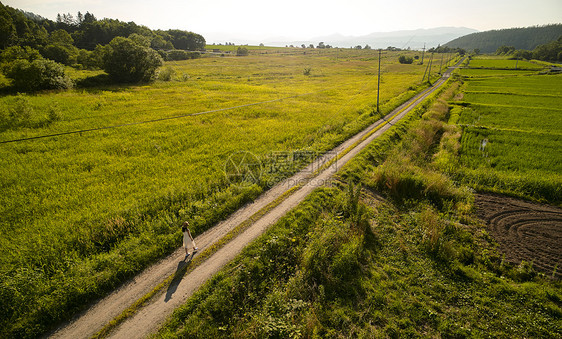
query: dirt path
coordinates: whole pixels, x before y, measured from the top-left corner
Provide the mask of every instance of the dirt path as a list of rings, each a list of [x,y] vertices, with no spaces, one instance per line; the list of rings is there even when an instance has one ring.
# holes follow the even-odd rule
[[[249,243],[261,234],[271,225],[305,199],[308,194],[317,187],[327,183],[334,173],[371,142],[408,113],[413,108],[444,83],[450,73],[445,73],[442,78],[430,89],[413,98],[389,114],[386,119],[394,118],[389,121],[381,119],[328,153],[321,159],[290,178],[280,183],[262,195],[252,203],[240,209],[226,220],[218,224],[195,239],[200,252],[217,242],[226,234],[279,197],[288,190],[297,185],[303,186],[292,194],[206,260],[205,262],[183,277],[175,278],[167,289],[154,297],[149,303],[121,324],[109,336],[113,338],[143,338],[156,331],[169,315],[203,284],[238,254]],[[158,262],[78,316],[72,321],[50,335],[55,338],[90,338],[136,301],[143,297],[164,280],[187,265],[184,250],[180,248],[171,255]],[[314,176],[317,164],[330,162],[334,157],[338,158],[331,165]]]
[[[562,278],[562,209],[552,206],[538,204],[494,194],[477,194],[476,199],[476,206],[479,217],[486,221],[490,233],[499,244],[499,249],[505,256],[506,261],[516,264],[520,264],[522,260],[533,263],[533,268],[550,276],[556,268],[555,275],[558,279]]]

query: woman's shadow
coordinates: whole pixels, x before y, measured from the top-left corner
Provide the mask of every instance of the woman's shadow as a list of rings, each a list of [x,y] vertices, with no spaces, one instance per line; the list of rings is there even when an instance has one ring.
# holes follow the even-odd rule
[[[178,286],[186,272],[187,268],[193,257],[193,254],[190,255],[181,260],[178,264],[176,271],[171,282],[168,287],[164,301],[167,302],[172,298],[172,296],[176,291]]]

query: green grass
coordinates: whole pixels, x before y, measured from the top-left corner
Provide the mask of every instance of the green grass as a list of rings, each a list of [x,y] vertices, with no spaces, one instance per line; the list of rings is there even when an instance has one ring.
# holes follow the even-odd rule
[[[372,111],[376,98],[377,51],[334,51],[330,53],[280,55],[252,55],[241,58],[211,57],[165,64],[175,70],[174,81],[135,86],[120,86],[42,93],[31,96],[5,96],[0,99],[0,142],[4,141],[181,116],[263,101],[277,101],[201,115],[0,145],[0,185],[3,193],[0,199],[0,282],[2,289],[0,326],[9,334],[21,337],[34,337],[83,308],[87,301],[99,297],[159,258],[175,249],[182,242],[178,227],[182,220],[189,220],[197,235],[258,195],[281,178],[305,163],[296,163],[288,172],[266,173],[257,184],[246,186],[230,185],[224,174],[224,164],[230,155],[239,151],[249,151],[265,162],[273,152],[306,150],[320,153],[330,149],[378,118]],[[424,66],[397,64],[398,54],[385,53],[383,63],[381,100],[383,112],[388,112],[419,89]],[[89,73],[80,71],[73,75],[79,79]],[[309,76],[302,74],[305,67],[312,68]]]
[[[459,70],[459,74],[465,77],[475,77],[479,78],[486,77],[509,76],[527,75],[536,74],[538,71],[530,70],[519,70],[515,71],[511,69],[485,69],[467,68]]]
[[[485,75],[479,78],[465,78],[464,94],[458,110],[459,117],[457,123],[463,126],[459,152],[449,164],[449,172],[460,180],[478,189],[508,194],[558,204],[562,203],[562,166],[562,157],[558,151],[562,146],[562,77],[558,75],[511,76],[507,77]]]
[[[445,231],[449,251],[460,251],[455,260],[439,259],[429,250],[422,236],[434,222],[450,225],[451,221],[430,209],[419,208],[404,212],[387,203],[376,202],[368,195],[363,195],[361,204],[369,205],[369,225],[365,231],[359,231],[349,216],[345,217],[345,189],[320,189],[247,249],[176,311],[157,336],[163,338],[191,337],[195,338],[216,337],[222,338],[255,337],[420,337],[435,336],[464,337],[468,336],[523,337],[560,336],[562,329],[558,321],[561,311],[557,304],[562,297],[558,284],[539,279],[529,282],[520,282],[497,274],[486,268],[485,263],[489,258],[475,240],[482,233],[460,225]]]
[[[480,68],[503,69],[512,69],[535,70],[539,70],[545,67],[538,64],[523,60],[508,60],[503,58],[497,59],[493,59],[477,57],[471,60],[468,67],[475,68]]]
[[[462,116],[457,123],[464,125],[484,126],[493,129],[501,129],[518,131],[557,134],[561,132],[559,127],[562,123],[562,110],[554,108],[550,108],[512,107],[504,105],[496,105],[486,104],[482,105],[472,104],[470,106],[462,109]]]
[[[447,104],[438,100],[422,115],[415,111],[350,162],[335,187],[317,189],[301,204],[254,242],[174,313],[156,337],[166,338],[191,337],[245,338],[250,337],[329,337],[333,338],[370,337],[555,337],[562,335],[560,301],[562,296],[559,282],[503,264],[483,226],[472,218],[472,196],[438,173],[429,162],[439,143],[448,115]],[[425,183],[420,191],[433,194],[414,195],[412,189],[399,193],[398,186]],[[384,179],[380,176],[396,166],[398,170]],[[384,201],[374,196],[373,189],[389,198]],[[360,195],[354,180],[359,180],[365,188]],[[452,96],[456,90],[453,86],[444,96]],[[379,191],[377,182],[384,183]],[[441,184],[434,182],[439,176]]]
[[[461,142],[461,163],[470,168],[479,168],[492,169],[498,171],[529,172],[531,176],[542,173],[549,174],[557,174],[562,173],[562,160],[557,151],[562,145],[562,134],[552,134],[536,132],[466,127],[463,131],[463,136]],[[483,140],[486,140],[486,144],[483,148]]]

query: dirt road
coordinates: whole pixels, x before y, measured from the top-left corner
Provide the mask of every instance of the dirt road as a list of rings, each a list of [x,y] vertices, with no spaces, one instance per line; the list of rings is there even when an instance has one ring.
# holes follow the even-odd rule
[[[169,315],[203,284],[238,254],[248,244],[289,211],[303,201],[308,194],[317,187],[327,182],[343,165],[394,124],[445,82],[450,73],[448,71],[433,87],[421,93],[392,112],[385,118],[378,121],[326,154],[323,158],[286,180],[280,183],[262,195],[252,203],[240,209],[225,221],[221,222],[195,239],[201,252],[218,241],[231,230],[274,201],[295,186],[302,186],[279,204],[255,222],[242,233],[225,245],[187,275],[174,278],[169,287],[152,298],[149,303],[127,319],[111,332],[109,338],[143,338],[156,331]],[[50,335],[55,338],[88,338],[95,334],[113,319],[163,281],[189,264],[183,249],[179,248],[171,255],[158,262],[78,316],[72,321]],[[319,172],[315,170],[318,163],[332,164]]]

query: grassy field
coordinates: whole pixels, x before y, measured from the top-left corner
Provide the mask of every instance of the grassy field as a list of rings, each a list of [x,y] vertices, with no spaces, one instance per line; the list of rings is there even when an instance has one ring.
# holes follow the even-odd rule
[[[464,78],[463,96],[457,103],[455,122],[462,127],[458,163],[446,165],[459,179],[471,184],[475,188],[510,194],[557,204],[562,204],[562,157],[559,151],[562,147],[562,77],[558,75],[521,74],[517,71],[499,74],[492,70],[481,70],[481,76],[476,77],[469,69],[463,69],[460,73]],[[471,60],[470,66],[484,62],[504,62],[500,60],[477,60]]]
[[[145,86],[113,86],[29,95],[5,96],[0,99],[0,184],[3,193],[0,202],[1,315],[0,326],[8,333],[18,336],[36,336],[54,323],[67,318],[91,300],[110,290],[180,244],[178,226],[182,220],[190,220],[195,234],[200,233],[305,163],[296,161],[289,170],[265,173],[254,185],[232,185],[225,176],[224,165],[229,156],[240,151],[249,151],[265,163],[276,152],[325,152],[378,118],[374,108],[376,97],[377,51],[344,51],[335,54],[311,53],[252,55],[245,57],[210,57],[166,64],[173,74],[172,81],[161,81]],[[384,52],[381,99],[383,112],[387,112],[419,90],[424,66],[398,64],[398,54]],[[68,132],[74,133],[32,140],[12,141]],[[82,71],[73,73],[74,78],[84,78],[88,74]],[[251,106],[231,108],[261,102]]]
[[[479,68],[502,69],[510,69],[533,70],[539,70],[544,68],[543,66],[538,64],[523,60],[508,60],[504,58],[476,58],[471,61],[469,67],[474,68]]]
[[[483,225],[472,217],[472,195],[468,189],[457,185],[433,167],[432,159],[448,126],[449,108],[446,101],[457,94],[458,87],[454,85],[426,110],[416,110],[347,164],[334,187],[317,189],[309,198],[256,241],[177,310],[157,335],[162,338],[195,337],[243,338],[250,337],[312,338],[389,337],[445,337],[454,338],[477,337],[557,337],[562,335],[560,302],[562,298],[560,283],[521,268],[504,265]]]

